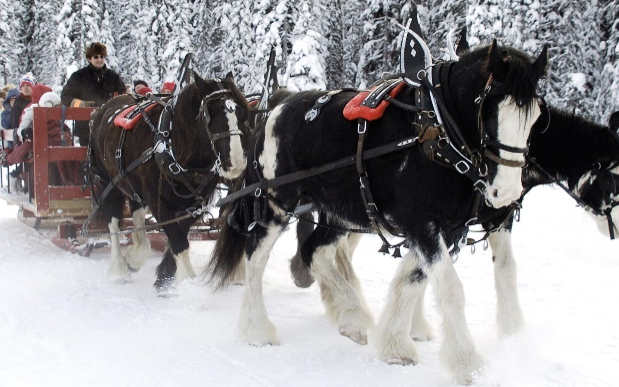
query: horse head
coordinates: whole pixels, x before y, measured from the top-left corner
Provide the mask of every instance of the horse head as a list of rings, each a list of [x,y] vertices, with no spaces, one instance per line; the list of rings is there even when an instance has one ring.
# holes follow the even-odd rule
[[[228,73],[224,79],[204,80],[194,73],[195,83],[189,86],[190,90],[186,97],[186,103],[191,104],[193,113],[186,119],[194,119],[200,124],[194,139],[199,144],[209,144],[205,147],[213,151],[215,159],[215,166],[219,174],[228,179],[233,179],[241,175],[245,169],[247,162],[245,152],[250,129],[247,125],[249,107],[242,94],[235,85],[232,73]],[[183,93],[180,94],[178,103],[181,104]],[[185,138],[184,143],[191,142]]]
[[[593,217],[601,233],[613,239],[619,234],[619,111],[611,114],[608,130],[611,139],[610,143],[605,140],[604,146],[609,146],[611,157],[602,157],[592,169],[586,172],[578,179],[576,183],[570,182],[570,188]]]
[[[481,175],[486,177],[484,193],[487,204],[496,208],[507,205],[521,196],[523,189],[521,181],[522,168],[525,164],[525,158],[532,126],[540,115],[540,105],[542,101],[536,94],[537,83],[545,73],[548,58],[546,46],[534,61],[523,53],[512,48],[499,47],[495,41],[487,48],[480,48],[464,54],[459,61],[454,63],[453,73],[448,79],[455,84],[450,86],[463,103],[458,106],[455,115],[463,123],[463,127],[477,126],[478,131],[468,130],[470,144],[480,144],[478,149],[473,155],[480,158],[477,163]]]

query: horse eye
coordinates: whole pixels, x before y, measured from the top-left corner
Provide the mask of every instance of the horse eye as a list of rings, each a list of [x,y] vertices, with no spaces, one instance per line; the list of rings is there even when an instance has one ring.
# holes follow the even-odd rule
[[[525,102],[524,99],[518,99],[517,101],[517,105],[518,107],[522,107],[525,106]]]

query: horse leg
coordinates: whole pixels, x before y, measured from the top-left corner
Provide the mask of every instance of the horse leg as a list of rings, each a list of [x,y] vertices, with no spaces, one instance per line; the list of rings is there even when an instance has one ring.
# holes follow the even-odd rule
[[[415,304],[412,318],[410,336],[416,341],[431,341],[435,336],[432,326],[427,320],[425,310],[425,293],[427,289],[427,282],[423,288],[421,294]]]
[[[120,192],[112,191],[98,209],[99,213],[104,215],[107,219],[110,234],[111,256],[107,273],[108,279],[112,282],[123,283],[131,280],[131,273],[126,260],[121,251],[120,242],[120,237],[118,233],[120,229],[119,223],[122,218],[125,200],[123,195]]]
[[[194,220],[189,219],[163,227],[169,242],[161,262],[157,268],[157,279],[154,285],[160,296],[168,296],[174,294],[176,283],[181,283],[185,278],[195,277],[194,271],[189,259],[189,243],[187,235]]]
[[[348,251],[348,240],[345,232],[319,226],[308,238],[302,249],[303,260],[311,269],[313,275],[317,280],[320,288],[322,300],[329,318],[338,324],[340,334],[349,338],[355,342],[363,345],[367,344],[367,329],[374,326],[374,320],[361,291],[358,280],[352,270],[345,271],[353,280],[352,284],[338,272],[333,262],[339,248]],[[343,260],[349,264],[341,265],[351,269],[347,255]]]
[[[296,286],[302,288],[308,288],[314,281],[308,266],[304,264],[301,255],[302,246],[314,229],[314,223],[313,213],[309,212],[300,215],[297,224],[297,237],[298,241],[296,255],[291,259],[290,264],[291,275]]]
[[[286,224],[277,224],[271,220],[266,228],[256,227],[250,238],[246,248],[245,289],[241,310],[239,326],[239,335],[241,339],[254,346],[278,345],[277,331],[273,323],[269,320],[263,297],[262,278],[272,248]]]
[[[338,244],[335,254],[335,263],[338,271],[355,290],[360,294],[362,293],[360,282],[352,266],[352,256],[361,238],[362,234],[356,233],[349,233],[347,238],[342,243]]]
[[[440,351],[440,356],[443,363],[458,383],[470,383],[474,374],[484,364],[476,350],[466,323],[464,312],[464,295],[462,285],[455,271],[444,242],[441,240],[434,250],[435,254],[422,254],[421,251],[428,251],[430,245],[426,244],[424,249],[413,248],[404,258],[390,287],[387,304],[377,327],[377,347],[380,358],[390,364],[414,364],[419,360],[412,339],[409,333],[412,322],[412,313],[416,303],[422,295],[428,279],[432,280],[438,305],[443,317],[444,342]]]
[[[470,384],[473,378],[483,365],[483,361],[476,349],[466,322],[464,310],[465,298],[462,284],[454,268],[453,263],[444,242],[441,242],[441,253],[436,262],[432,264],[430,275],[437,304],[443,317],[442,327],[444,340],[439,355],[442,362],[457,382],[463,384]]]
[[[132,232],[132,244],[127,250],[125,255],[127,263],[132,271],[138,271],[144,264],[149,256],[150,256],[151,248],[150,242],[146,235],[146,231],[144,230],[145,224],[146,209],[138,206],[132,213],[134,229]]]
[[[502,230],[491,233],[488,239],[493,253],[495,284],[497,295],[497,312],[496,317],[499,333],[502,336],[512,335],[521,329],[524,325],[524,319],[519,302],[517,288],[517,266],[513,254],[511,242],[511,232],[507,230]]]
[[[391,282],[388,293],[387,301],[374,333],[377,337],[376,346],[379,358],[389,364],[397,364],[401,365],[416,364],[419,360],[410,332],[412,313],[416,300],[422,295],[427,282],[427,273],[421,267],[416,256],[412,250],[403,257],[395,276]]]

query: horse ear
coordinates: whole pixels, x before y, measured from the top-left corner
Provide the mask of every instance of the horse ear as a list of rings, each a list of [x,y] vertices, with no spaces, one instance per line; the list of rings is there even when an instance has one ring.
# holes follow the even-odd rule
[[[541,52],[532,65],[532,68],[538,76],[539,77],[543,77],[546,73],[546,69],[548,62],[548,46],[546,43],[543,47]]]
[[[456,48],[456,54],[459,56],[468,51],[469,51],[470,47],[469,44],[467,40],[467,28],[466,26],[461,29],[460,34],[460,38],[458,44]]]
[[[230,71],[226,74],[225,79],[229,81],[234,82],[234,80],[232,71]]]
[[[609,123],[608,125],[610,130],[619,134],[619,111],[613,112],[609,119]]]
[[[195,72],[193,74],[195,83],[203,94],[207,94],[209,92],[209,88],[207,82],[202,78]]]
[[[494,39],[488,51],[488,71],[493,74],[495,78],[502,79],[506,76],[509,69],[509,65],[505,62],[500,52],[496,39]]]

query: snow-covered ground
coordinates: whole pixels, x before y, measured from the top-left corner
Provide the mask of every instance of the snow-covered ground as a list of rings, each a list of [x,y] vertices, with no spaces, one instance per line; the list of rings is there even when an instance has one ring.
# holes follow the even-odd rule
[[[153,252],[149,263],[126,285],[109,284],[105,276],[109,249],[98,249],[88,259],[62,250],[51,244],[48,233],[32,229],[16,220],[17,208],[0,201],[0,387],[29,386],[186,386],[453,386],[437,358],[441,335],[432,341],[416,343],[421,361],[417,366],[389,366],[376,359],[371,345],[361,346],[339,335],[336,327],[326,319],[316,286],[306,289],[296,288],[289,277],[288,262],[296,242],[295,235],[288,231],[276,245],[265,275],[265,295],[268,311],[279,332],[281,346],[258,348],[239,342],[235,336],[243,287],[235,286],[219,292],[195,279],[181,284],[177,298],[158,298],[152,286],[161,253]],[[593,221],[566,195],[557,189],[537,188],[526,197],[521,222],[514,226],[514,250],[519,263],[519,290],[527,325],[522,333],[499,341],[494,321],[495,301],[491,254],[479,247],[473,256],[468,250],[460,254],[456,268],[463,282],[467,299],[466,313],[473,336],[487,364],[475,386],[609,386],[618,384],[619,348],[619,241],[610,241],[598,233]],[[398,260],[375,253],[380,244],[376,237],[365,236],[353,259],[372,311],[378,316]],[[200,270],[206,263],[214,242],[193,242],[192,263]],[[430,319],[438,326],[440,320],[434,310],[431,290],[427,296]]]

